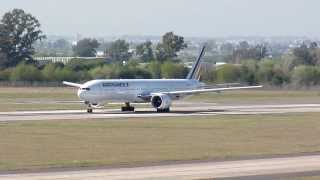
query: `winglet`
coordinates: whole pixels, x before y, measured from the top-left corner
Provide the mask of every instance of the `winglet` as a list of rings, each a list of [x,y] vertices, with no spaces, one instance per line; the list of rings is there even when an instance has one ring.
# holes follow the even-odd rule
[[[194,77],[195,75],[199,70],[200,63],[203,56],[205,52],[205,48],[207,47],[203,46],[199,55],[195,63],[194,63],[192,68],[187,77],[187,79],[192,79],[196,78]]]
[[[63,84],[68,86],[80,88],[81,86],[81,84],[74,83],[65,81],[63,81]]]

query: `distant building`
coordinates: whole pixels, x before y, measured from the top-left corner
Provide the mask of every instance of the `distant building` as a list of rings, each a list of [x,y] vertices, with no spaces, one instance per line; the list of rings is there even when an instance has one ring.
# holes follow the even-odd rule
[[[216,62],[215,65],[217,67],[227,64],[228,63],[222,62]]]
[[[97,51],[96,53],[96,57],[105,57],[105,53],[102,51]]]
[[[69,63],[72,59],[91,60],[100,59],[104,60],[105,58],[104,56],[100,57],[96,56],[98,57],[33,57],[33,59],[37,61],[41,64],[56,63],[61,63],[65,64]]]
[[[76,57],[34,57],[33,59],[37,61],[41,64],[56,63],[61,63],[66,64],[72,60],[70,59],[74,59]]]

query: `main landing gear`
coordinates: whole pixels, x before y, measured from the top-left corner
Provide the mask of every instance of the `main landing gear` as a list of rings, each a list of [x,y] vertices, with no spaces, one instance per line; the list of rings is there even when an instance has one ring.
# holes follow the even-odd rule
[[[166,108],[164,109],[157,109],[157,112],[160,113],[166,113],[170,112],[170,108]]]
[[[135,109],[132,105],[131,107],[129,102],[127,102],[126,101],[125,106],[121,107],[121,111],[124,112],[134,112]]]

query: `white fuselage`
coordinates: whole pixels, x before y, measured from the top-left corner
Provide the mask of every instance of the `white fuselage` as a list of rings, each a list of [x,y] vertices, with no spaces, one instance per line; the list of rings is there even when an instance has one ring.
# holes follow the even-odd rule
[[[78,91],[78,95],[81,100],[95,104],[103,104],[109,102],[138,102],[136,103],[149,102],[145,99],[141,98],[141,95],[145,95],[148,94],[175,91],[192,90],[197,89],[202,86],[199,81],[191,79],[121,79],[117,80],[95,80],[89,81],[82,85]],[[180,95],[172,98],[174,99],[181,99]]]

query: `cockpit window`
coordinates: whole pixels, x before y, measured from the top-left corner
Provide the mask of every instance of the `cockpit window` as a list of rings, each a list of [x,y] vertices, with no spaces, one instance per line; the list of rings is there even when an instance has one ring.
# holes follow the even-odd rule
[[[89,88],[79,88],[82,90],[89,91],[91,89]]]

